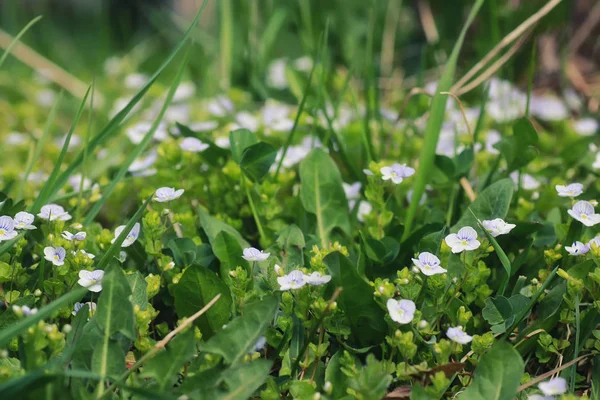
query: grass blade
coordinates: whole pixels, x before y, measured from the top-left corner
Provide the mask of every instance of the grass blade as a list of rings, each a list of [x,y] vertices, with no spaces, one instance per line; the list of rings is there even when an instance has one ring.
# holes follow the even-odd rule
[[[451,54],[432,101],[430,117],[426,126],[424,142],[419,161],[419,168],[418,168],[413,189],[413,198],[420,199],[431,176],[434,164],[435,152],[445,114],[445,109],[447,100],[447,96],[440,93],[450,91],[458,57],[460,51],[468,28],[471,24],[477,13],[483,4],[483,0],[477,0],[470,13]],[[418,200],[410,203],[405,225],[403,241],[410,235],[419,204]]]
[[[95,203],[84,219],[83,224],[86,225],[92,222],[101,209],[103,205],[127,172],[130,166],[134,161],[146,148],[153,138],[155,132],[172,100],[186,68],[190,52],[190,48],[188,48],[175,79],[167,94],[167,96],[159,113],[150,129],[146,134],[143,139],[129,154],[127,158],[120,168],[116,175],[104,191],[100,200]]]
[[[62,174],[58,178],[49,196],[50,199],[55,195],[59,188],[63,186],[74,171],[83,161],[85,154],[91,154],[95,148],[106,141],[111,135],[115,133],[120,124],[134,107],[141,99],[154,83],[158,77],[171,62],[183,47],[198,22],[201,15],[206,6],[208,0],[204,0],[202,5],[183,37],[172,52],[144,86],[116,116],[110,120],[106,126],[97,135],[92,138],[88,144],[77,156]],[[33,212],[39,211],[34,208]]]
[[[8,55],[9,55],[14,46],[18,43],[21,37],[36,23],[43,17],[40,15],[32,20],[22,29],[8,46],[0,58],[0,68],[1,68]]]

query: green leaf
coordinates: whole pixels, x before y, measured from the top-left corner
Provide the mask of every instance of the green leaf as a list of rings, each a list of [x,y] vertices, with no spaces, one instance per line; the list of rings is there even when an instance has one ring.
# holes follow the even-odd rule
[[[323,261],[332,276],[332,285],[343,288],[338,298],[337,302],[339,306],[345,313],[352,331],[353,342],[358,343],[360,348],[378,344],[383,340],[387,331],[387,325],[384,320],[385,313],[373,298],[373,289],[366,280],[359,275],[356,268],[348,259],[338,252],[334,252],[325,257]]]
[[[341,359],[343,352],[342,350],[338,350],[329,361],[326,368],[325,375],[325,381],[331,382],[332,386],[332,398],[336,399],[341,398],[346,395],[346,388],[349,387],[349,377],[343,373],[340,359]]]
[[[300,268],[304,266],[304,261],[303,250],[306,244],[302,230],[296,224],[292,224],[287,226],[282,230],[278,234],[276,242],[281,251],[279,253],[282,258],[282,264],[281,266],[287,273],[296,268]]]
[[[95,346],[92,357],[92,372],[104,377],[115,377],[121,374],[126,370],[125,354],[118,340],[106,339],[96,343]],[[100,382],[99,387],[103,386],[105,382]]]
[[[495,325],[503,323],[512,315],[513,311],[512,307],[509,301],[505,296],[499,296],[494,298],[487,298],[485,301],[486,306],[483,308],[482,313],[484,319],[491,325]]]
[[[430,114],[425,131],[424,141],[419,160],[417,172],[414,181],[412,199],[420,199],[424,192],[426,186],[430,180],[434,164],[436,149],[441,129],[446,113],[446,109],[447,95],[440,93],[450,91],[460,51],[466,34],[468,29],[482,5],[484,0],[477,0],[472,8],[456,42],[440,79],[430,106]],[[415,201],[410,203],[409,209],[407,214],[404,233],[402,240],[406,239],[412,232],[413,223],[416,215],[419,202]]]
[[[505,218],[508,212],[514,189],[514,184],[511,179],[507,178],[498,181],[491,185],[480,193],[473,203],[469,207],[472,212],[466,211],[455,225],[451,229],[452,233],[458,231],[461,227],[468,226],[478,228],[477,218],[484,220],[488,220],[498,218]],[[479,228],[480,232],[486,230]],[[474,214],[478,217],[476,218],[472,215]]]
[[[238,364],[228,369],[223,375],[223,379],[228,388],[228,392],[219,394],[216,398],[218,400],[245,400],[251,397],[256,390],[264,383],[268,376],[272,365],[271,361],[259,359],[249,363]]]
[[[135,340],[136,336],[134,328],[134,314],[132,304],[130,300],[131,292],[131,286],[119,266],[113,265],[108,269],[102,282],[102,292],[99,298],[95,317],[99,326],[108,337],[111,337],[118,332],[131,340]]]
[[[147,307],[148,302],[147,283],[142,274],[138,271],[134,272],[135,273],[125,275],[131,289],[131,300],[134,306],[136,305],[140,307],[140,310],[145,311]]]
[[[331,231],[337,227],[346,233],[350,235],[350,226],[348,204],[342,184],[342,179],[337,166],[326,152],[318,148],[312,151],[300,164],[301,193],[300,195],[303,206],[309,212],[316,215],[317,223],[317,232],[323,248],[329,246],[328,237]]]
[[[221,293],[221,298],[203,315],[194,322],[198,326],[205,337],[209,337],[221,329],[223,325],[229,321],[231,310],[232,300],[229,288],[215,273],[202,266],[193,265],[186,269],[179,281],[174,287],[175,308],[179,317],[186,317],[192,315],[202,308],[217,295]]]
[[[86,305],[79,310],[74,318],[72,319],[71,324],[72,329],[67,335],[65,343],[65,347],[62,352],[60,356],[64,363],[67,368],[70,362],[70,357],[77,347],[79,341],[83,335],[84,328],[88,321],[89,311],[89,307],[90,306]]]
[[[505,158],[507,162],[507,167],[506,174],[528,165],[537,155],[539,151],[534,147],[538,142],[538,135],[530,120],[525,116],[516,122],[513,126],[513,135],[508,137],[504,137],[500,142],[494,145],[501,153]]]
[[[214,247],[215,240],[218,234],[222,231],[224,231],[228,233],[236,239],[242,248],[246,248],[250,247],[249,243],[243,238],[237,230],[224,222],[217,219],[211,216],[205,211],[198,207],[197,209],[199,217],[201,227],[205,232],[209,240],[210,244]]]
[[[220,262],[220,274],[223,279],[229,279],[229,271],[234,270],[238,265],[244,268],[248,271],[250,271],[250,265],[246,260],[242,258],[243,250],[239,243],[233,235],[225,231],[220,231],[213,242],[213,252]]]
[[[243,315],[236,318],[232,321],[220,332],[208,340],[201,348],[204,352],[214,353],[223,356],[226,361],[230,363],[234,363],[240,360],[251,351],[260,337],[271,323],[278,308],[279,302],[278,298],[274,296],[269,296],[246,306],[243,311]]]
[[[524,372],[524,364],[520,354],[509,344],[504,342],[497,342],[489,352],[483,355],[475,370],[473,381],[469,387],[461,394],[458,397],[459,400],[513,400],[517,393],[521,378]]]
[[[186,238],[174,238],[169,241],[167,246],[171,250],[175,264],[182,267],[191,265],[195,261],[196,257],[197,246],[192,239]]]
[[[185,364],[191,360],[196,354],[195,348],[194,329],[187,329],[186,331],[177,335],[168,345],[165,350],[157,354],[149,361],[144,365],[142,377],[150,377],[155,379],[158,384],[158,390],[163,391],[168,387],[172,387],[179,377],[179,372]]]
[[[240,129],[233,131],[231,131],[229,136],[230,142],[230,148],[232,155],[233,160],[239,165],[241,164],[243,154],[246,149],[259,142],[256,135],[247,129]]]
[[[256,182],[260,182],[267,174],[271,166],[274,162],[278,151],[270,144],[264,142],[260,142],[246,148],[243,152],[240,163],[240,168],[251,181]]]
[[[432,398],[425,390],[421,385],[417,383],[412,387],[410,395],[410,400],[432,400]]]

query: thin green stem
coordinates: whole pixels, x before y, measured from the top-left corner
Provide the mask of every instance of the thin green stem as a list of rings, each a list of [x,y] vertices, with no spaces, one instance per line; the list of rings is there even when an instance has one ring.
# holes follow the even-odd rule
[[[258,229],[261,240],[261,242],[265,242],[267,238],[264,231],[257,211],[245,177],[242,174],[241,179],[242,185],[244,188],[254,219]]]
[[[81,213],[85,177],[87,176],[88,168],[88,150],[89,140],[91,133],[93,117],[94,94],[95,92],[95,77],[93,78],[91,89],[90,105],[89,109],[87,130],[85,136],[85,146],[83,150],[83,159],[81,175],[79,191],[79,195],[77,204],[76,217],[76,221],[79,221]]]

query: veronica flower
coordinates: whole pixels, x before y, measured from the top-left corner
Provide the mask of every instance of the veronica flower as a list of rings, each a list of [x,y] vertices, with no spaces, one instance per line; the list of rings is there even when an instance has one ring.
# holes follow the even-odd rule
[[[462,228],[455,234],[449,234],[445,239],[446,243],[450,246],[453,253],[459,253],[463,251],[471,251],[476,249],[480,246],[480,242],[477,239],[477,232],[471,227],[467,226]]]
[[[358,221],[363,222],[364,222],[364,217],[370,214],[372,210],[372,206],[369,202],[365,201],[360,201],[357,213],[357,217]]]
[[[156,191],[154,200],[158,202],[166,202],[178,199],[184,192],[184,189],[175,190],[174,188],[165,187],[161,187]]]
[[[266,253],[253,247],[251,247],[243,249],[243,258],[248,261],[263,261],[269,258],[270,254],[271,253]]]
[[[535,190],[539,188],[540,182],[530,175],[525,173],[521,173],[520,176],[521,183],[521,187],[526,190]],[[514,171],[509,175],[515,184],[515,186],[519,184],[519,171]]]
[[[254,348],[256,352],[263,350],[267,342],[266,337],[262,336],[260,336],[255,344]]]
[[[425,275],[430,276],[447,272],[447,270],[441,267],[439,258],[433,254],[428,252],[423,252],[419,254],[418,259],[412,259],[415,266]]]
[[[7,216],[0,216],[0,242],[10,240],[16,237],[19,233],[15,231],[15,222],[11,217]]]
[[[557,377],[547,381],[539,383],[538,387],[544,395],[549,396],[560,395],[566,393],[568,389],[567,381],[561,377]]]
[[[568,109],[562,100],[554,96],[548,95],[532,95],[530,101],[530,106],[531,114],[543,120],[550,121],[554,121],[567,119],[570,115]]]
[[[574,256],[578,256],[586,254],[589,251],[590,247],[582,242],[577,241],[573,243],[571,247],[565,245],[565,249],[570,255]]]
[[[592,226],[600,223],[600,214],[595,213],[594,208],[590,202],[586,201],[578,201],[573,207],[572,209],[568,210],[568,214],[575,219],[587,226]]]
[[[44,250],[45,259],[51,262],[56,266],[60,266],[64,265],[64,260],[66,256],[66,250],[62,247],[45,247]]]
[[[15,225],[15,229],[20,229],[31,230],[38,229],[33,225],[32,224],[34,220],[34,215],[29,213],[25,212],[22,211],[17,213],[14,218]]]
[[[489,232],[491,236],[496,237],[500,235],[508,234],[512,229],[516,227],[516,225],[507,223],[501,218],[497,218],[492,220],[485,220],[481,222],[485,230]]]
[[[348,184],[344,182],[343,181],[342,185],[347,198],[349,203],[349,208],[352,209],[356,203],[356,200],[360,198],[361,183],[360,182],[356,182],[352,184]]]
[[[63,231],[61,235],[63,238],[69,241],[81,241],[85,240],[86,236],[86,232],[78,232],[74,234],[71,233],[67,231]]]
[[[37,217],[51,221],[57,220],[66,221],[72,218],[70,214],[64,210],[62,206],[54,204],[43,205]]]
[[[288,83],[286,75],[286,63],[284,59],[277,59],[272,62],[268,67],[267,76],[267,84],[271,87],[278,89],[284,89],[288,87]]]
[[[401,324],[405,324],[409,323],[413,320],[415,311],[416,311],[416,306],[414,302],[410,300],[402,299],[403,300],[388,299],[387,304],[387,308],[391,318],[394,321]]]
[[[462,326],[459,326],[455,327],[449,327],[446,333],[447,337],[453,341],[460,344],[466,344],[472,341],[473,337],[469,335],[465,332],[464,331]]]
[[[575,131],[580,135],[585,136],[591,136],[595,134],[598,130],[599,124],[595,119],[591,118],[585,118],[574,122],[573,126]]]
[[[208,144],[204,143],[198,139],[193,137],[185,137],[180,143],[180,148],[184,151],[195,153],[201,152],[209,148]]]
[[[104,271],[102,270],[86,271],[88,270],[81,270],[79,273],[79,277],[78,284],[84,287],[93,292],[100,292],[102,289],[102,284],[101,282],[104,276]]]
[[[15,314],[19,315],[20,316],[30,316],[36,314],[38,310],[37,308],[31,308],[26,305],[21,306],[15,305],[12,306],[12,307]]]
[[[277,282],[278,282],[280,286],[280,290],[284,290],[297,289],[303,287],[307,282],[306,277],[302,271],[298,270],[294,270],[288,274],[277,278]]]
[[[90,253],[88,253],[84,250],[79,250],[79,252],[85,256],[86,256],[90,259],[94,259],[95,257],[95,255]],[[73,252],[73,255],[76,255],[77,253],[78,252]]]
[[[380,171],[382,175],[382,179],[385,181],[390,180],[395,184],[402,183],[403,179],[413,175],[416,171],[412,168],[405,165],[407,164],[400,164],[396,163],[391,166],[382,167]]]
[[[89,302],[83,303],[77,302],[74,304],[74,308],[72,312],[72,315],[77,315],[77,314],[84,306],[88,306],[89,310],[89,314],[91,315],[95,312],[97,307],[95,302]]]
[[[314,272],[309,275],[305,275],[305,279],[307,284],[315,286],[322,285],[327,283],[331,280],[331,276],[329,275],[321,275],[320,272]]]
[[[555,187],[557,192],[560,197],[576,197],[580,195],[583,191],[583,185],[579,183],[571,183],[573,184],[565,185],[556,185]]]
[[[128,247],[132,245],[137,239],[139,235],[140,231],[140,224],[136,222],[132,229],[127,235],[121,246],[122,247]],[[114,243],[123,231],[125,229],[125,225],[121,225],[115,229],[115,236],[111,243]]]

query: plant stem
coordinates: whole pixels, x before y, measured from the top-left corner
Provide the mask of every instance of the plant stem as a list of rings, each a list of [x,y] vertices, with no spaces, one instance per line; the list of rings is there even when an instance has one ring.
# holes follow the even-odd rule
[[[266,241],[267,237],[266,237],[261,223],[260,218],[256,210],[255,205],[253,200],[245,177],[242,174],[241,181],[242,185],[244,188],[255,222],[262,242]]]

